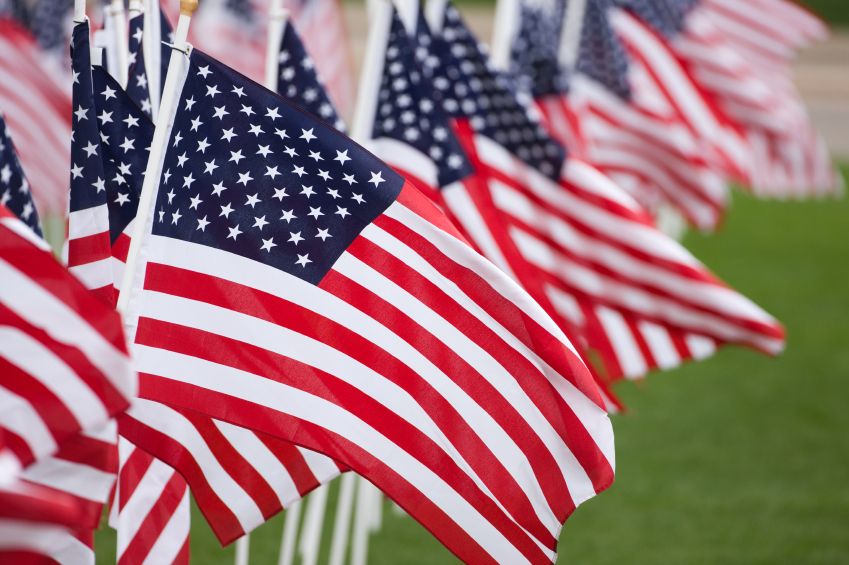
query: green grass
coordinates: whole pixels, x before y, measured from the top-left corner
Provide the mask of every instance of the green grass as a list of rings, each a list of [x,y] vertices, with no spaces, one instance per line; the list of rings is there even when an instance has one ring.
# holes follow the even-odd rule
[[[845,25],[849,24],[849,2],[846,0],[805,0],[801,3],[808,6],[827,21],[833,25]]]
[[[617,481],[611,489],[580,507],[566,525],[561,538],[559,562],[572,565],[758,564],[818,565],[849,563],[849,274],[849,202],[764,202],[738,193],[722,233],[709,237],[690,235],[684,243],[714,271],[782,321],[788,330],[788,350],[777,360],[740,348],[727,348],[711,359],[618,388],[630,411],[614,418],[617,448]],[[382,533],[371,537],[370,565],[443,565],[457,561],[409,517],[386,511]],[[221,550],[206,524],[195,510],[192,534],[192,562],[206,565],[233,564],[233,549]],[[276,564],[283,521],[280,515],[256,531],[251,540],[251,564]],[[114,532],[107,529],[97,535],[99,563],[114,563]],[[318,562],[326,563],[327,547]],[[329,539],[329,519],[324,539]]]

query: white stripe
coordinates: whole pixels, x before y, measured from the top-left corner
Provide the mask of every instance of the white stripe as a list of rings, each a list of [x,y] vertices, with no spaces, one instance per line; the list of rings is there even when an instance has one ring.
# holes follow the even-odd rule
[[[300,495],[287,469],[253,432],[244,428],[214,419],[211,419],[213,423],[236,450],[241,457],[262,476],[278,497],[280,504],[285,507],[295,500],[300,499]]]
[[[155,565],[172,564],[189,537],[190,529],[190,494],[187,488],[178,506],[151,548],[142,565]]]
[[[685,334],[685,341],[694,359],[701,360],[714,354],[716,350],[715,343],[710,339],[704,336],[693,334]]]
[[[338,466],[328,457],[308,449],[297,447],[314,476],[323,484],[330,481],[341,473]]]
[[[98,427],[85,429],[81,431],[82,435],[105,443],[116,444],[118,443],[117,430],[117,422],[113,419],[109,419],[106,424]]]
[[[261,511],[249,496],[235,480],[231,478],[215,457],[203,438],[191,422],[174,410],[156,402],[139,399],[127,412],[129,416],[171,438],[187,450],[200,468],[213,491],[235,515],[244,531],[251,531],[265,521]]]
[[[612,346],[624,374],[628,378],[635,378],[643,376],[648,372],[648,367],[630,328],[621,314],[617,311],[598,305],[595,310],[598,318]]]
[[[97,289],[111,285],[113,284],[112,260],[111,256],[100,260],[71,267],[67,270],[80,280],[86,288],[93,289]]]
[[[109,232],[108,215],[107,205],[104,204],[99,206],[77,211],[70,212],[68,220],[68,239],[72,240]]]
[[[176,471],[156,458],[152,462],[130,496],[126,498],[129,493],[123,493],[124,504],[119,514],[117,544],[117,554],[119,559],[138,534],[146,518],[158,503],[168,482]]]
[[[129,365],[129,358],[123,353],[116,349],[78,314],[52,294],[6,262],[0,258],[0,280],[5,281],[0,287],[0,301],[35,327],[42,329],[52,338],[61,343],[75,347],[82,351],[91,363],[101,371],[122,394],[126,398],[136,396],[137,379]]]
[[[577,300],[574,296],[563,291],[551,285],[546,285],[545,290],[548,297],[555,309],[568,320],[573,324],[579,328],[583,327],[586,323],[586,319],[581,307]]]
[[[83,543],[76,539],[69,530],[62,527],[0,518],[0,555],[3,551],[22,550],[49,556],[61,565],[94,565],[94,552]]]
[[[101,425],[109,418],[109,414],[99,398],[92,390],[64,361],[39,341],[17,328],[9,326],[0,326],[0,356],[32,377],[51,392],[75,418],[81,430]]]
[[[363,146],[368,150],[391,166],[407,172],[415,176],[430,187],[439,190],[438,168],[432,159],[410,145],[388,137],[365,140]]]
[[[106,472],[91,466],[53,457],[35,463],[26,468],[21,475],[23,479],[70,493],[78,497],[100,503],[106,503],[116,478],[115,474]]]
[[[646,342],[657,365],[661,369],[670,369],[681,365],[681,358],[677,350],[667,329],[663,327],[644,320],[637,321],[637,326]]]
[[[349,412],[331,403],[297,389],[269,379],[199,359],[137,345],[135,349],[140,363],[147,367],[155,367],[161,376],[251,402],[314,424],[362,447],[386,464],[419,491],[427,494],[429,499],[464,530],[498,562],[508,564],[529,563],[512,544],[446,483],[405,451]]]
[[[36,460],[40,459],[54,452],[58,447],[49,429],[37,411],[26,399],[15,394],[0,385],[0,426],[21,437],[26,443]]]

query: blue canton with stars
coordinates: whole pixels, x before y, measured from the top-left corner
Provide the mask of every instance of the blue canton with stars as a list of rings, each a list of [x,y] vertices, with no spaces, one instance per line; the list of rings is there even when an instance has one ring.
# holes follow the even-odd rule
[[[424,70],[436,90],[446,112],[455,118],[466,117],[476,132],[493,139],[526,163],[553,178],[558,177],[566,156],[566,150],[551,138],[540,125],[530,118],[526,108],[517,97],[517,90],[512,80],[494,69],[485,51],[462,21],[456,9],[450,3],[445,9],[442,35],[431,35],[423,18],[419,17],[417,36],[419,45],[428,47],[429,55],[424,55]]]
[[[70,211],[74,212],[107,204],[105,176],[101,159],[102,155],[93,95],[90,56],[89,25],[87,21],[75,26],[73,30],[71,49],[71,57],[73,77],[72,94],[73,114],[72,125],[70,204]]]
[[[372,138],[389,137],[410,145],[427,155],[437,164],[439,187],[445,187],[472,174],[473,169],[441,108],[434,101],[432,92],[423,77],[415,56],[414,49],[398,16],[395,12],[392,19],[381,83],[378,104]]]
[[[559,66],[558,53],[565,4],[561,2],[554,2],[553,9],[546,9],[540,6],[532,6],[525,2],[520,2],[520,22],[518,32],[511,48],[511,56],[510,69],[521,89],[531,93],[534,98],[563,93],[568,90],[568,74]]]
[[[129,21],[129,67],[127,93],[136,105],[138,105],[147,116],[151,117],[151,105],[147,70],[142,47],[142,42],[144,31],[144,15],[140,14]],[[171,48],[163,43],[161,47],[160,67],[160,92],[163,88],[170,60]],[[173,31],[165,15],[160,11],[161,34],[169,43],[173,42]]]
[[[4,205],[40,236],[43,235],[28,181],[25,176],[19,159],[12,142],[10,132],[3,115],[0,112],[0,203]]]
[[[106,183],[107,202],[109,213],[110,239],[112,244],[135,217],[154,130],[154,126],[103,67],[95,66],[92,70],[95,103],[101,136],[102,160]]]
[[[678,34],[684,23],[685,10],[673,0],[615,0],[618,6],[629,10],[641,20],[666,38],[671,38]]]
[[[599,82],[624,99],[630,99],[631,91],[627,76],[628,68],[628,61],[624,48],[610,26],[607,15],[613,4],[612,0],[587,0],[576,68],[580,71]]]
[[[345,125],[339,116],[322,84],[321,77],[317,74],[313,60],[307,53],[293,26],[289,24],[286,28],[281,43],[279,58],[279,74],[277,91],[282,96],[300,108],[344,133]]]
[[[268,265],[317,285],[360,232],[392,205],[406,181],[385,164],[340,133],[238,73],[194,49],[164,160],[152,231],[154,235],[184,240],[233,253]]]

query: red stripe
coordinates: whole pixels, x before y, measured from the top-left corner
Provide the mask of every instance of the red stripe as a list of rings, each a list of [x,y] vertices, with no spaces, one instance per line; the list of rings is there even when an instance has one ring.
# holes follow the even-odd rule
[[[302,498],[321,484],[315,476],[298,448],[290,443],[261,432],[255,432],[258,438],[280,462],[286,469],[293,481],[299,494]]]
[[[186,490],[186,483],[182,476],[174,471],[154,506],[143,520],[140,526],[118,561],[118,565],[134,565],[143,563],[177,509]]]
[[[0,548],[0,565],[63,565],[46,555],[23,550],[15,550],[7,551]]]
[[[341,407],[365,422],[426,466],[462,496],[532,560],[540,551],[534,542],[486,495],[478,488],[467,474],[433,441],[397,414],[345,381],[308,365],[252,345],[199,330],[140,317],[135,343],[193,357],[253,374],[303,391]],[[215,418],[233,423],[228,406],[199,406],[195,403],[183,404],[173,399],[162,390],[149,387],[154,375],[140,374],[140,397],[199,411]],[[284,439],[290,439],[277,433],[261,429]],[[286,312],[294,318],[298,312]],[[256,422],[246,428],[257,428]]]
[[[111,256],[126,264],[130,244],[132,238],[122,231],[116,239],[111,248]]]
[[[154,463],[154,458],[143,450],[135,447],[132,452],[125,462],[121,467],[118,479],[119,507],[119,513],[123,510],[150,467]]]
[[[118,474],[118,457],[117,444],[106,442],[79,433],[64,441],[54,456],[59,459],[88,466],[99,470],[105,473]]]
[[[111,250],[109,242],[109,231],[69,240],[68,243],[68,266],[69,268],[87,264],[103,260],[111,257]]]

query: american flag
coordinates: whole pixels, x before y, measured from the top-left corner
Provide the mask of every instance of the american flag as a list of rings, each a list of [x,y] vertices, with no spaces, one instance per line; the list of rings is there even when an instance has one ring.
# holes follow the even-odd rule
[[[108,180],[105,175],[101,142],[110,143],[108,139],[102,139],[97,122],[109,119],[108,115],[98,116],[94,101],[90,55],[89,25],[87,21],[75,26],[71,46],[73,81],[73,122],[70,178],[70,203],[68,224],[67,263],[69,270],[106,303],[114,306],[116,300],[113,283],[106,184]],[[123,147],[129,149],[134,146],[134,140],[127,137],[123,142]],[[122,141],[112,138],[111,143],[117,147]]]
[[[42,219],[48,215],[64,217],[67,212],[71,119],[71,92],[59,86],[59,77],[65,77],[65,72],[50,65],[34,36],[22,26],[6,16],[0,16],[0,103],[29,181],[37,209]]]
[[[130,64],[128,84],[126,90],[133,102],[140,107],[147,116],[151,118],[151,96],[149,90],[148,72],[142,48],[142,43],[144,31],[144,14],[140,14],[129,21],[129,60]],[[164,83],[170,59],[171,48],[163,43],[161,47],[159,78],[160,89],[164,87]],[[174,43],[173,31],[164,13],[160,11],[160,26],[163,42]]]
[[[73,516],[73,531],[44,516],[34,514],[17,519],[4,515],[0,523],[0,559],[19,559],[23,556],[48,555],[61,562],[82,563],[94,558],[91,548],[92,535],[117,472],[114,416],[127,408],[136,391],[136,379],[131,367],[118,315],[108,310],[54,259],[47,246],[5,208],[0,205],[0,269],[4,283],[0,289],[0,330],[5,335],[0,342],[0,387],[5,408],[0,414],[0,434],[7,448],[2,455],[7,464],[11,457],[21,472],[17,474],[16,493],[46,492],[65,501]]]
[[[643,210],[615,184],[587,164],[570,157],[556,181],[532,167],[516,153],[496,143],[487,133],[463,124],[469,117],[456,113],[457,130],[480,175],[486,179],[485,190],[476,194],[470,193],[464,208],[451,207],[455,214],[497,264],[503,263],[543,307],[577,340],[590,359],[597,359],[600,373],[610,379],[644,376],[649,369],[674,367],[686,359],[709,356],[720,342],[746,343],[772,354],[783,348],[783,331],[774,319],[739,294],[725,286],[680,245],[654,228]],[[467,68],[466,81],[492,82],[485,57],[452,6],[434,24],[442,30],[441,38],[430,38],[431,53],[440,53],[440,64],[434,66],[433,84],[438,86],[438,73]],[[484,91],[470,89],[457,107],[480,108]]]
[[[1,111],[0,114],[0,204],[4,205],[17,216],[40,237],[42,236],[41,226],[30,187],[12,141],[11,134]]]
[[[395,500],[465,562],[552,563],[560,526],[578,504],[608,487],[613,479],[612,431],[596,386],[569,342],[527,294],[460,240],[451,225],[419,192],[387,166],[342,135],[195,49],[184,61],[185,83],[178,87],[176,107],[141,248],[137,288],[132,291],[127,319],[142,380],[140,397],[199,412],[325,453],[363,475]]]
[[[122,427],[123,435],[162,461],[152,467],[160,470],[163,460],[185,476],[200,508],[223,543],[228,543],[248,532],[308,492],[339,475],[340,468],[326,457],[313,453],[304,455],[291,444],[272,438],[258,439],[256,434],[204,416],[194,415],[185,416],[174,410],[138,400]],[[114,279],[117,289],[122,280],[143,180],[143,174],[154,130],[151,122],[103,68],[95,66],[92,72],[96,106],[99,115],[109,117],[99,121],[102,138],[120,140],[130,137],[136,141],[135,147],[125,151],[115,143],[103,143]],[[145,543],[128,541],[138,534],[147,539],[140,527],[130,525],[119,536],[127,541],[126,560],[145,558]],[[137,497],[157,497],[162,493],[150,493],[147,482],[137,486]],[[314,81],[302,81],[299,86],[321,87]],[[305,470],[305,457],[313,462],[313,472]],[[112,521],[116,524],[126,524],[115,515]],[[173,530],[162,530],[161,534],[168,535]],[[163,547],[174,546],[163,540]],[[214,432],[223,428],[227,433]],[[291,486],[294,479],[297,489]]]

